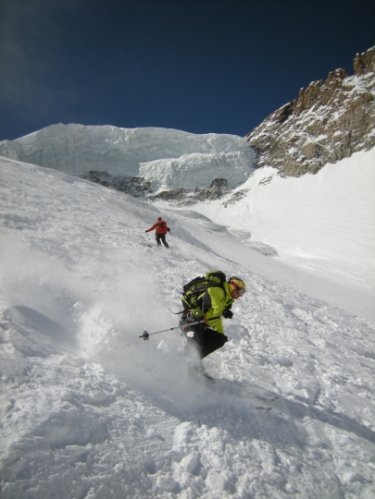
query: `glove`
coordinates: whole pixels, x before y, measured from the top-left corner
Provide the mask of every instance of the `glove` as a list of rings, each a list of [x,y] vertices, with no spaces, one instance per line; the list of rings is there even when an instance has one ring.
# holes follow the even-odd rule
[[[146,233],[149,231],[145,230],[145,234]]]
[[[233,317],[233,313],[230,309],[226,309],[223,313],[224,314],[222,314],[224,318],[231,319]]]
[[[167,231],[170,232],[170,229],[168,227]]]

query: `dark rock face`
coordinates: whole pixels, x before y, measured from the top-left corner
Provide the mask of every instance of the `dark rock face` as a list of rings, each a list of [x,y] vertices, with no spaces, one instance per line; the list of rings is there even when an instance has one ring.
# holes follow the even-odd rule
[[[91,170],[80,176],[83,178],[110,188],[129,194],[134,197],[144,197],[147,193],[151,192],[151,183],[142,177],[124,176],[119,175],[117,176],[112,175],[105,171]]]
[[[201,201],[218,199],[229,192],[229,189],[227,179],[223,178],[217,178],[212,181],[210,188],[207,189],[203,188],[198,188],[193,191],[189,191],[182,188],[163,191],[154,195],[147,196],[150,199],[161,199],[167,201],[174,201],[178,205],[189,205]]]
[[[228,183],[227,179],[223,178],[218,178],[213,180],[209,189],[209,192],[212,197],[220,197],[228,192]]]
[[[333,163],[351,155],[355,152],[372,148],[375,144],[375,46],[366,52],[356,55],[353,62],[354,74],[349,77],[344,69],[337,69],[329,73],[326,80],[316,81],[301,89],[296,99],[286,104],[266,118],[262,123],[247,135],[250,145],[256,150],[259,167],[270,166],[277,168],[282,176],[299,176],[306,173],[315,173],[327,163]]]
[[[200,201],[218,199],[229,192],[228,181],[224,178],[217,178],[212,181],[210,188],[198,188],[192,191],[182,188],[167,190],[153,194],[151,188],[151,183],[142,177],[120,176],[114,176],[105,171],[90,170],[80,177],[104,186],[126,193],[134,197],[138,197],[147,198],[152,200],[157,199],[161,199],[170,202],[174,202],[179,205],[186,205]]]

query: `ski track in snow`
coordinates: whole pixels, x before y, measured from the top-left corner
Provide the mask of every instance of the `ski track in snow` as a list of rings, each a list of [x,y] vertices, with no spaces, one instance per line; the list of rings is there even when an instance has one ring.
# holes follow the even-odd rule
[[[254,251],[231,238],[225,229],[197,215],[168,211],[170,250],[156,248],[153,239],[142,232],[156,219],[154,207],[90,183],[47,170],[2,159],[0,195],[1,355],[1,498],[16,498],[208,498],[370,498],[375,496],[374,473],[375,414],[373,377],[375,360],[374,324],[259,274],[245,262],[253,259]],[[235,317],[226,323],[227,345],[203,361],[214,381],[189,374],[190,361],[178,330],[152,336],[148,342],[138,339],[143,330],[156,331],[178,324],[178,317],[168,310],[179,310],[179,293],[184,282],[211,268],[220,268],[228,274],[241,274],[249,283],[249,292],[233,306]]]

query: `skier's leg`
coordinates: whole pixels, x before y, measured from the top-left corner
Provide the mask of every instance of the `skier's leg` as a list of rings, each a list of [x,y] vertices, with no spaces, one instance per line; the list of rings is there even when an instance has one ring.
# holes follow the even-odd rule
[[[161,239],[163,243],[166,248],[169,248],[169,246],[166,240],[166,237],[164,233],[161,237]]]
[[[156,236],[156,242],[158,246],[161,246],[161,242],[160,241],[161,235],[156,233],[155,238]]]
[[[217,332],[209,328],[205,328],[200,334],[200,350],[201,358],[203,358],[220,348],[225,344],[228,340],[227,336],[221,333],[217,333]]]
[[[203,326],[199,324],[189,326],[189,324],[183,317],[180,321],[180,326],[183,333],[186,338],[187,342],[188,349],[193,349],[197,351],[200,357],[201,346],[202,332]]]

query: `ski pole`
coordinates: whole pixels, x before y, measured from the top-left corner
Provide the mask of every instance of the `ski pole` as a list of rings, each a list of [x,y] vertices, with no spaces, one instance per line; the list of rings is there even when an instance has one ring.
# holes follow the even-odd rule
[[[139,338],[143,338],[144,340],[148,340],[150,336],[151,336],[165,332],[177,329],[181,327],[179,324],[178,326],[176,326],[158,331],[153,332],[149,333],[146,329],[139,337]],[[198,325],[204,322],[204,320],[200,320],[195,322],[186,324],[186,326]]]
[[[165,329],[158,331],[153,332],[149,333],[146,329],[139,337],[139,338],[143,338],[145,341],[149,339],[149,337],[158,334],[165,332],[174,330],[180,328],[183,330],[184,326],[188,327],[204,323],[208,320],[209,321],[219,318],[219,316],[215,317],[213,317],[209,319],[201,319],[201,320],[190,323],[186,323],[185,325],[180,325]]]

